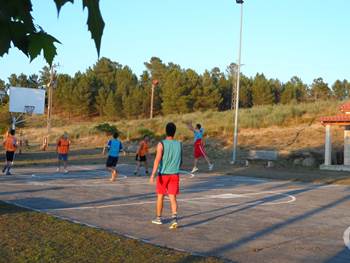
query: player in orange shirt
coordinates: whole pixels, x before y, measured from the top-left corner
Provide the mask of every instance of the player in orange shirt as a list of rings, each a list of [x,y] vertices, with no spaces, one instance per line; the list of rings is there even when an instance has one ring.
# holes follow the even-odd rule
[[[60,170],[61,162],[63,162],[64,168],[64,173],[68,173],[67,167],[68,161],[68,156],[70,144],[70,142],[68,138],[68,134],[66,133],[64,133],[58,141],[56,146],[56,150],[58,155],[58,163],[57,172],[61,171]]]
[[[149,136],[147,135],[145,135],[143,140],[139,143],[139,146],[136,155],[137,166],[135,171],[134,174],[134,175],[138,175],[139,173],[140,168],[143,162],[144,164],[146,175],[148,175],[148,162],[147,160],[149,156],[148,154],[149,152]]]
[[[6,152],[6,160],[5,165],[2,171],[4,173],[7,175],[11,175],[10,170],[13,165],[13,163],[15,152],[17,148],[17,140],[15,136],[15,130],[12,129],[6,136],[4,141],[3,144],[4,147]]]

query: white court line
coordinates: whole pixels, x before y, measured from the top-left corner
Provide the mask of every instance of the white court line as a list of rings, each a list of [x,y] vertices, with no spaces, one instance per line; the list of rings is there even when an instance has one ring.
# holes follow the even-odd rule
[[[95,209],[99,209],[115,207],[132,206],[137,205],[152,204],[157,202],[155,201],[147,201],[143,202],[136,202],[132,203],[116,204],[107,205],[95,206],[87,206],[75,207],[61,208],[45,209],[41,209],[44,211],[59,211],[78,210]],[[286,204],[294,202],[296,200],[295,196],[287,194],[277,192],[274,194],[279,195],[285,196],[290,199],[286,201],[276,202],[262,203],[264,202],[257,200],[259,201],[253,202],[256,203],[261,203],[261,206],[266,205],[273,205]],[[219,194],[221,195],[209,195],[202,197],[193,198],[187,199],[178,199],[178,202],[189,202],[201,200],[220,199],[222,199],[223,194]],[[231,199],[233,199],[243,197],[247,197],[247,194],[237,194],[227,193],[226,196],[231,195]],[[255,194],[263,194],[268,192],[261,192],[259,193],[252,193]],[[231,205],[233,205],[237,204],[238,205],[242,203],[231,203]],[[273,193],[275,192],[271,192],[269,193]],[[227,199],[229,198],[224,198]]]

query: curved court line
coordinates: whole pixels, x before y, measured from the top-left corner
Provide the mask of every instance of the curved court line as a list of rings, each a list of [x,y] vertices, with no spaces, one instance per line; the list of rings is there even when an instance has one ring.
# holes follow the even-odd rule
[[[194,174],[185,170],[181,170],[180,169],[179,174],[183,174],[190,175],[189,179],[190,178],[194,178],[196,176]]]
[[[75,207],[59,208],[47,209],[43,209],[43,211],[55,211],[78,210],[95,209],[99,209],[115,207],[132,206],[137,205],[152,204],[157,202],[154,199],[153,201],[135,202],[131,203],[117,204],[106,205],[96,206],[85,206]],[[245,197],[244,194],[238,194],[226,193],[228,194],[212,195],[194,198],[184,199],[178,199],[178,202],[191,202],[200,200],[221,199],[222,199],[224,195],[228,196],[223,198],[228,199],[235,199],[242,197]],[[261,201],[256,201],[253,203],[260,203],[261,206],[268,205],[272,205],[287,204],[295,201],[297,199],[293,196],[288,194],[279,193],[275,193],[277,194],[286,196],[290,198],[290,200],[278,202],[261,203]],[[238,205],[243,203],[238,202],[236,203],[231,203],[231,205]],[[258,193],[252,193],[255,194],[260,194]],[[230,195],[230,197],[228,198],[227,197]]]
[[[350,227],[348,228],[344,231],[343,238],[345,246],[350,250]]]

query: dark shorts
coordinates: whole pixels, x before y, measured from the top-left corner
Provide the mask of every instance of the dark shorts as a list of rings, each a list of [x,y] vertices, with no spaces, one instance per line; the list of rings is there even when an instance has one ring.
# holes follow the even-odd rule
[[[144,156],[142,156],[136,155],[136,161],[145,162],[147,161],[146,155]]]
[[[14,156],[15,152],[10,151],[6,151],[6,161],[11,162],[13,162],[14,158]]]
[[[111,168],[115,168],[117,165],[118,161],[118,157],[108,156],[106,164],[106,167]]]
[[[63,161],[68,161],[68,154],[58,154],[58,160]]]

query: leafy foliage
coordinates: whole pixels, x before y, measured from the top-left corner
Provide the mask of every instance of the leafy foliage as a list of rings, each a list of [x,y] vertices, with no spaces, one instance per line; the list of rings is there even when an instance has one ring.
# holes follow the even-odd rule
[[[138,78],[129,67],[103,57],[84,72],[77,72],[73,77],[66,74],[58,75],[57,87],[54,91],[54,105],[55,114],[60,114],[75,118],[100,117],[105,120],[116,121],[123,119],[140,119],[149,116],[152,80],[159,80],[159,84],[155,87],[154,102],[154,112],[156,116],[171,114],[183,114],[198,111],[218,110],[223,111],[230,110],[232,101],[232,86],[236,83],[232,64],[226,74],[216,67],[201,74],[191,69],[186,69],[174,63],[165,64],[159,58],[153,57],[145,63],[146,69]],[[241,108],[248,108],[259,105],[292,104],[331,98],[348,99],[350,92],[350,83],[346,80],[337,80],[331,88],[320,78],[316,79],[311,86],[306,85],[301,79],[295,76],[285,83],[283,83],[277,79],[268,79],[262,74],[258,74],[254,77],[248,77],[241,73],[239,104]],[[39,83],[47,83],[49,79],[49,67],[44,67],[38,75],[12,74],[6,83],[0,81],[0,86],[8,86],[37,87]],[[282,123],[284,118],[282,113],[278,117]]]
[[[108,134],[112,134],[116,132],[120,133],[115,125],[111,125],[108,123],[104,123],[97,125],[94,129],[99,132],[102,132]]]
[[[11,43],[25,54],[32,62],[43,50],[44,57],[48,64],[52,65],[53,60],[57,53],[55,43],[61,43],[56,38],[44,31],[42,27],[34,24],[34,19],[31,14],[32,10],[32,4],[31,0],[0,0],[0,56],[3,56],[11,47]],[[99,0],[83,0],[83,8],[88,8],[88,17],[87,22],[88,28],[95,43],[96,48],[99,56],[101,43],[104,26],[104,22],[99,7]],[[74,3],[74,0],[54,0],[59,15],[62,6],[69,2]]]

